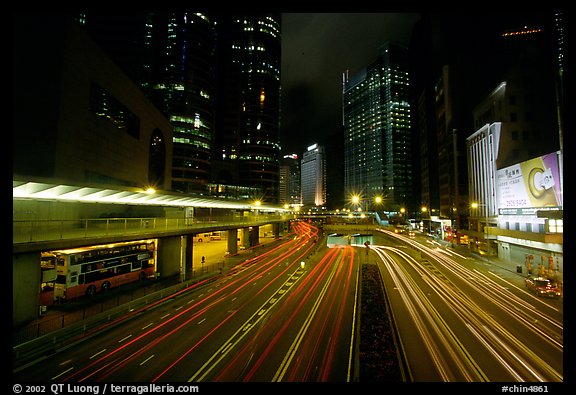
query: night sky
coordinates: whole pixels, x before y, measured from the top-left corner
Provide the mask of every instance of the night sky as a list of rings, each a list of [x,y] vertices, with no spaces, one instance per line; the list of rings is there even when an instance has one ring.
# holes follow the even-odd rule
[[[342,123],[342,73],[348,69],[351,76],[376,60],[379,46],[385,42],[390,41],[407,46],[415,23],[420,18],[418,13],[282,13],[282,64],[281,68],[282,88],[282,104],[280,137],[283,154],[292,153],[302,154],[308,146],[314,143],[325,144],[328,137],[337,133]]]

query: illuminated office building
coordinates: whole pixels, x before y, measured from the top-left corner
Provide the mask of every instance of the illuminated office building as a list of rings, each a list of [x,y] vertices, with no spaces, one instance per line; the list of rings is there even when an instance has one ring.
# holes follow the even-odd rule
[[[251,197],[273,203],[278,201],[280,153],[279,140],[280,52],[280,14],[217,14],[160,12],[137,15],[106,16],[89,14],[82,17],[81,22],[110,55],[142,88],[152,101],[165,115],[174,127],[172,179],[173,189],[183,192],[212,194],[214,185],[224,186],[235,195],[250,191]]]
[[[158,109],[163,113],[173,126],[172,189],[182,192],[203,193],[211,179],[211,166],[214,134],[214,102],[215,92],[214,57],[216,35],[214,22],[208,15],[199,13],[165,13],[106,15],[88,14],[77,20],[93,38],[109,55],[141,88]]]
[[[217,181],[225,181],[240,185],[259,188],[261,193],[253,198],[271,203],[279,203],[279,176],[280,156],[279,133],[280,111],[280,60],[281,53],[280,14],[227,14],[217,16],[217,59],[218,93],[216,109],[217,113],[215,149],[215,159],[221,162],[217,165],[222,169],[217,176]]]
[[[280,171],[280,186],[279,184],[280,191],[279,195],[281,204],[288,204],[293,206],[297,206],[301,204],[301,183],[300,160],[298,154],[291,154],[287,155],[284,155],[281,162]]]
[[[409,82],[407,63],[407,49],[388,43],[380,47],[380,53],[376,61],[355,76],[350,77],[347,72],[343,76],[343,100],[345,193],[348,198],[354,195],[360,196],[367,207],[376,196],[383,197],[384,210],[397,211],[412,201],[412,180],[413,174],[411,152],[410,101]]]
[[[324,147],[317,144],[312,144],[303,155],[301,163],[301,183],[302,203],[305,208],[315,207],[316,208],[326,205],[326,167]]]

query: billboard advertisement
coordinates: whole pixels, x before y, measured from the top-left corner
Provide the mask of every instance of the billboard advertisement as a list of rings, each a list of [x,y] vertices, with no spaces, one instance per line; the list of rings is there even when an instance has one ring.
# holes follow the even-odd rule
[[[499,214],[534,214],[538,210],[552,210],[561,209],[562,203],[561,184],[558,161],[558,154],[554,152],[511,166],[497,170],[497,190]]]

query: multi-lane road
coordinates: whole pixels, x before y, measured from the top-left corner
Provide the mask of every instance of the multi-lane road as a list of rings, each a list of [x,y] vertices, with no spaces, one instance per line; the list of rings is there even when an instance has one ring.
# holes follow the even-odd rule
[[[350,381],[353,370],[353,334],[357,288],[358,265],[354,263],[352,247],[326,251],[318,245],[318,229],[302,221],[294,224],[295,236],[256,258],[248,260],[206,287],[181,294],[151,310],[140,313],[123,324],[57,354],[42,363],[42,370],[34,366],[16,373],[15,380],[25,381],[92,382],[108,381],[117,382],[287,381]]]
[[[388,231],[381,231],[390,237],[390,242],[374,248],[389,298],[393,308],[404,352],[410,365],[413,381],[453,381],[546,382],[563,381],[563,317],[561,300],[544,300],[522,289],[517,274],[506,276],[505,271],[498,271],[482,262],[434,244],[428,245]],[[393,243],[395,238],[400,240],[398,244]]]
[[[358,380],[358,344],[360,268],[363,263],[378,264],[399,337],[398,351],[406,360],[411,381],[446,381],[563,382],[563,317],[562,300],[544,300],[529,293],[515,281],[481,262],[448,249],[383,230],[378,231],[368,254],[365,247],[346,246],[328,249],[319,242],[318,228],[305,222],[294,222],[294,234],[258,256],[245,261],[206,286],[193,288],[173,296],[153,309],[133,313],[131,319],[51,356],[43,361],[14,373],[14,380],[21,382],[197,382],[323,381],[341,382]]]

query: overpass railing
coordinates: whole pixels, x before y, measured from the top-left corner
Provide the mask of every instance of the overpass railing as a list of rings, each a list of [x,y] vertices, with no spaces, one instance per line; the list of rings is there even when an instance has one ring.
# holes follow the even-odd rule
[[[288,220],[293,217],[288,215],[268,214],[255,215],[236,217],[176,218],[162,218],[158,217],[146,218],[109,218],[66,220],[13,220],[13,244],[46,241],[86,238],[119,235],[140,234],[181,230],[188,231],[196,229],[202,231],[212,227],[216,229],[228,226],[254,226],[272,222],[278,222]]]

